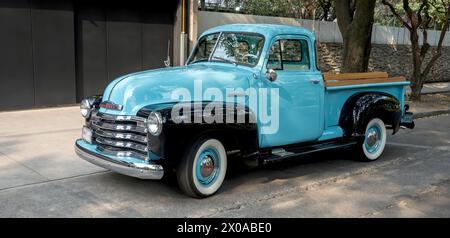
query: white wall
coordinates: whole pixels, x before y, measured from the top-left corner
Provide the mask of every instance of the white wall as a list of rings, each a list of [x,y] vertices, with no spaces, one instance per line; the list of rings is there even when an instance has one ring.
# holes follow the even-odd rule
[[[211,27],[233,23],[264,23],[290,25],[304,27],[314,32],[318,41],[328,43],[342,43],[342,37],[338,27],[337,23],[333,22],[317,21],[300,19],[277,17],[260,16],[239,14],[202,11],[199,11],[198,18],[198,33],[200,34]],[[409,35],[409,31],[404,28],[374,25],[372,35],[372,43],[377,44],[385,44],[408,45],[410,44]],[[432,30],[428,30],[428,43],[433,46],[437,45],[441,31]],[[450,46],[450,32],[446,34],[443,46]],[[422,41],[422,34],[420,34],[420,44]]]

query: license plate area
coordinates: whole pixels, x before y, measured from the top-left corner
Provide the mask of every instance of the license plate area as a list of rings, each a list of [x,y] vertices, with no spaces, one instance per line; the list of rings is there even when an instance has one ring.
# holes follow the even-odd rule
[[[405,112],[405,113],[402,118],[402,123],[412,123],[413,121],[413,113],[409,112]]]

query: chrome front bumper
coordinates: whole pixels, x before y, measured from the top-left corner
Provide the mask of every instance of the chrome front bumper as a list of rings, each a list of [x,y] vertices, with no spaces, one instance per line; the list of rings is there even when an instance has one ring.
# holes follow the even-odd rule
[[[142,179],[161,179],[164,174],[164,170],[162,166],[156,164],[144,162],[140,163],[131,163],[123,161],[118,161],[96,153],[84,148],[77,143],[75,143],[75,151],[78,156],[87,161],[91,163],[109,170],[122,174]]]

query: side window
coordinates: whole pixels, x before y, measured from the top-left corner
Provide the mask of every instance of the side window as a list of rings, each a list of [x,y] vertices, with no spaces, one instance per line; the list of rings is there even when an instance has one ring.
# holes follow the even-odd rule
[[[292,39],[283,39],[275,42],[271,47],[269,53],[269,58],[267,66],[268,69],[291,71],[308,71],[310,68],[310,61],[308,45],[306,40]]]
[[[280,40],[277,40],[271,47],[269,53],[269,57],[267,67],[268,69],[281,70],[283,69],[281,54],[281,47]]]

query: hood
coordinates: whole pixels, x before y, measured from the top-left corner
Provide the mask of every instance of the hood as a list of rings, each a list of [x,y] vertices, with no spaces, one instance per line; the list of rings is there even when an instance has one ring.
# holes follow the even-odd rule
[[[253,73],[250,69],[232,65],[198,64],[194,65],[145,71],[131,74],[121,77],[115,80],[108,85],[103,95],[103,101],[109,101],[123,106],[121,111],[106,109],[101,109],[102,112],[119,115],[135,115],[142,108],[148,105],[172,102],[179,102],[179,100],[173,98],[173,94],[185,92],[189,92],[194,101],[194,84],[201,84],[202,94],[209,88],[216,88],[220,90],[225,97],[226,88],[240,88],[247,89],[249,86],[249,79]]]

